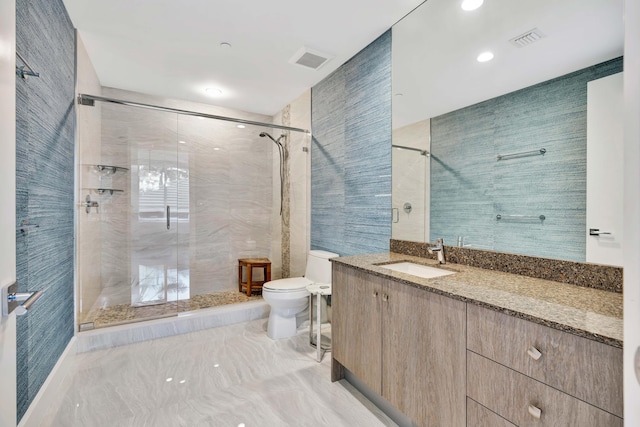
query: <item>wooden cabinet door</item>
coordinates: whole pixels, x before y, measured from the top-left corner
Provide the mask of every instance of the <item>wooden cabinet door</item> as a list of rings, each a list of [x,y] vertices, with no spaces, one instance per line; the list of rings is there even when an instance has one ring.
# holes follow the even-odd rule
[[[345,367],[377,393],[381,395],[381,355],[382,325],[380,308],[383,280],[376,276],[334,263],[333,267],[332,290],[332,357]]]
[[[465,303],[417,288],[389,281],[382,295],[383,340],[382,373],[382,396],[420,426],[463,427],[466,423],[466,316]]]

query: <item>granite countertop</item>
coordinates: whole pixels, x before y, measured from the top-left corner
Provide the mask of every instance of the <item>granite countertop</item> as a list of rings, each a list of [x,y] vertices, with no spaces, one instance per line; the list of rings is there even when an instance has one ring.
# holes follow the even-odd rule
[[[334,258],[332,262],[343,264],[381,277],[390,278],[402,283],[453,298],[482,306],[613,346],[622,348],[623,338],[623,295],[618,293],[484,269],[451,263],[439,266],[435,260],[390,252]],[[402,262],[403,260],[433,267],[438,267],[456,272],[456,274],[427,279],[383,268],[377,265]]]

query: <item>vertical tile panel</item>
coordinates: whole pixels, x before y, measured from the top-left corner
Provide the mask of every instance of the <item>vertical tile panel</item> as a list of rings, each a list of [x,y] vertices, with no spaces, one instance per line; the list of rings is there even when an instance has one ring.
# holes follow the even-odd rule
[[[388,243],[391,233],[391,32],[388,31],[364,49],[330,76],[312,89],[312,127],[314,138],[312,146],[311,247],[315,249],[324,249],[347,255],[388,250]]]
[[[26,234],[16,233],[16,244],[18,251],[18,282],[20,291],[45,290],[43,296],[27,315],[19,318],[17,323],[18,419],[22,417],[73,335],[74,237],[74,90],[75,44],[73,27],[60,0],[16,0],[17,28],[17,49],[41,75],[37,78],[32,77],[27,80],[17,79],[17,211],[17,223],[27,220],[41,227]]]
[[[344,223],[344,199],[345,193],[344,172],[345,137],[344,130],[345,88],[345,76],[344,69],[342,66],[312,89],[312,122],[311,169],[311,248],[339,252],[343,247]]]

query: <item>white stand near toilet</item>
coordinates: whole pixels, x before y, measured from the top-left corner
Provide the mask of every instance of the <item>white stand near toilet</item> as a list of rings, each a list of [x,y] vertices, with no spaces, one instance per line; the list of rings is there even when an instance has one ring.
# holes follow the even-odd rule
[[[263,298],[271,307],[268,323],[267,333],[270,338],[277,339],[295,336],[297,328],[296,315],[307,309],[309,293],[305,287],[314,283],[321,284],[331,284],[331,265],[329,259],[340,256],[331,252],[316,250],[311,250],[308,255],[305,276],[301,277],[289,278],[274,280],[263,284],[262,291]]]

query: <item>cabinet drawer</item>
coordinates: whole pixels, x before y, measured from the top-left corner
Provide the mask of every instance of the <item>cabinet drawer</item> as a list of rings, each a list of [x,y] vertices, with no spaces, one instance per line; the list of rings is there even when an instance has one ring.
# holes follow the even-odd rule
[[[622,350],[614,347],[481,307],[468,303],[467,313],[468,325],[467,348],[490,359],[567,393],[615,415],[623,416]]]
[[[568,395],[515,371],[469,351],[467,355],[467,392],[469,397],[500,415],[500,416],[521,427],[532,426],[619,427],[623,426],[622,419]],[[539,418],[534,415],[537,407],[540,411]]]
[[[467,427],[516,427],[515,425],[471,399],[467,399]]]

